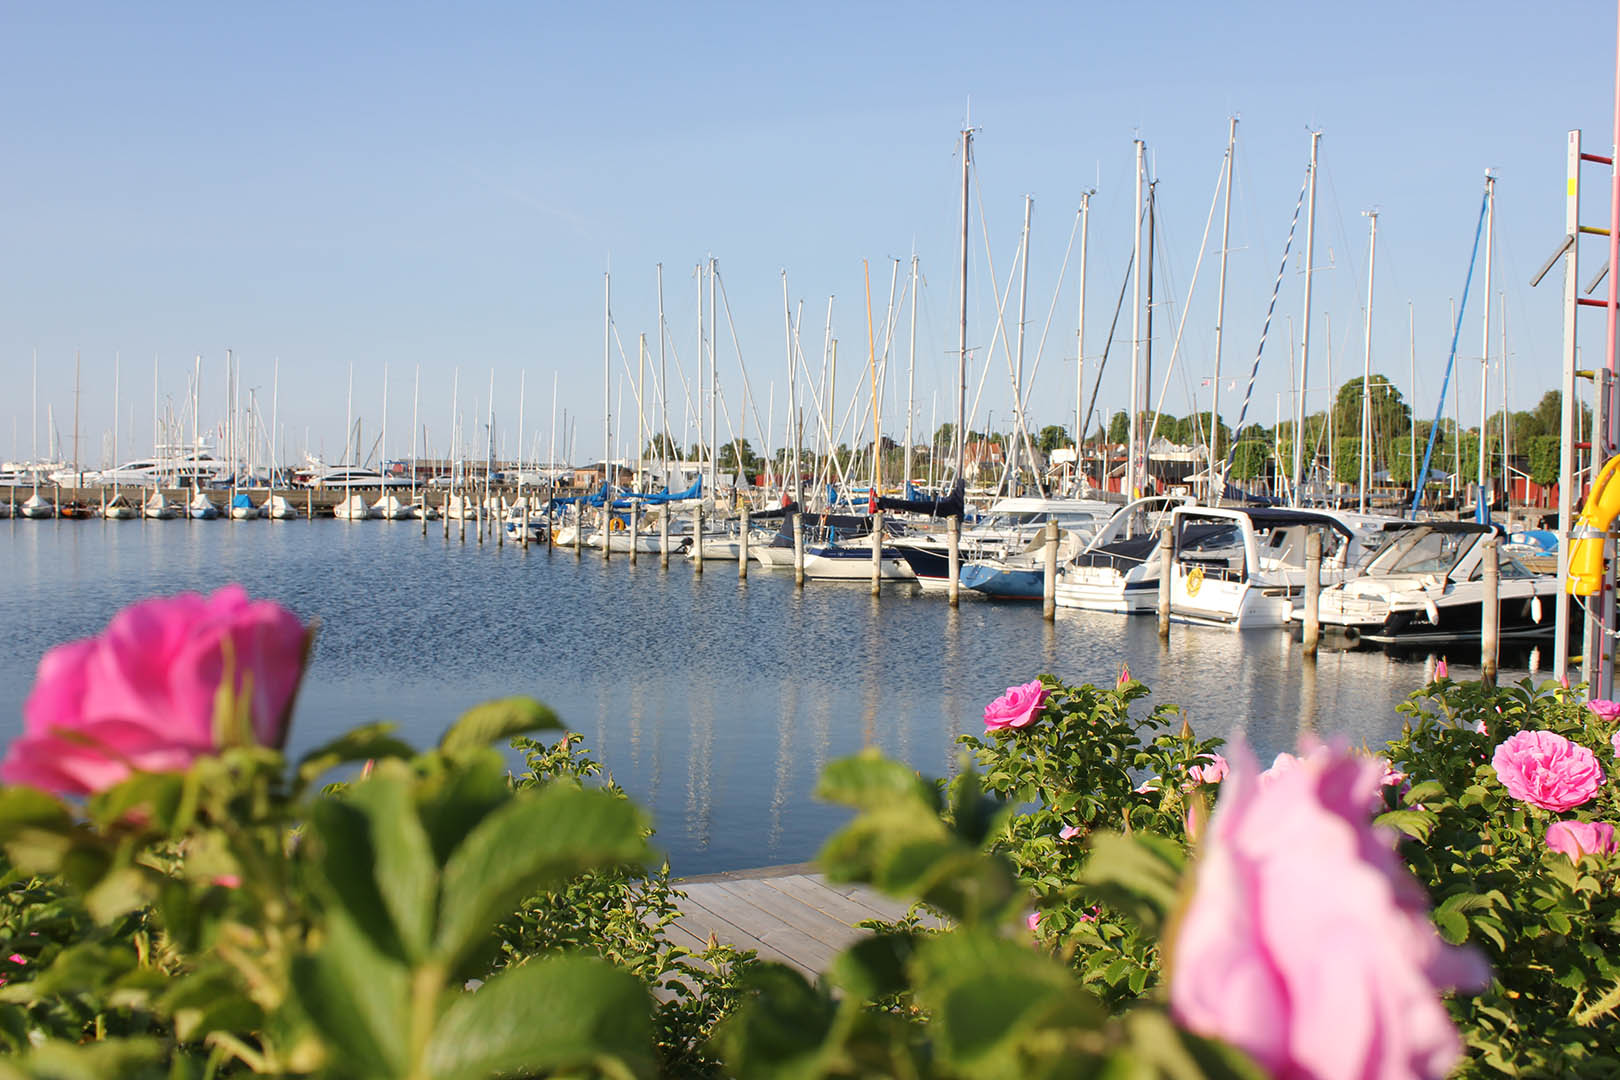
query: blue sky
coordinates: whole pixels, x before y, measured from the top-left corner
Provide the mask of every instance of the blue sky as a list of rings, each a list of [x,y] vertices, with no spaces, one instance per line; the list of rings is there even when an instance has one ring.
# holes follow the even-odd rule
[[[787,390],[780,272],[804,307],[803,348],[819,372],[827,298],[834,295],[840,400],[866,377],[862,260],[869,259],[880,334],[893,259],[921,258],[916,428],[950,417],[956,333],[957,133],[971,103],[983,223],[974,212],[970,328],[976,387],[995,323],[989,265],[1003,284],[1014,263],[1025,194],[1034,196],[1026,371],[1051,305],[1082,190],[1093,187],[1086,363],[1093,371],[1130,249],[1132,139],[1145,138],[1159,184],[1161,264],[1154,367],[1161,374],[1185,306],[1186,330],[1164,409],[1181,416],[1212,371],[1217,220],[1194,297],[1186,298],[1232,115],[1240,115],[1224,360],[1228,377],[1247,375],[1315,126],[1322,132],[1310,387],[1325,386],[1328,341],[1336,384],[1361,371],[1368,208],[1380,209],[1373,365],[1408,391],[1407,302],[1416,310],[1418,412],[1433,414],[1487,166],[1498,170],[1496,304],[1507,303],[1510,404],[1524,409],[1555,383],[1561,330],[1557,274],[1533,291],[1526,281],[1561,238],[1565,131],[1583,127],[1588,150],[1607,154],[1612,122],[1614,20],[1587,4],[1155,5],[710,5],[9,5],[1,9],[0,132],[0,457],[30,453],[30,353],[39,350],[40,430],[49,403],[70,440],[75,349],[82,353],[81,456],[97,461],[113,419],[113,354],[123,357],[124,458],[150,449],[154,355],[164,400],[183,400],[194,354],[203,354],[204,425],[221,418],[225,349],[234,349],[268,419],[273,363],[280,359],[280,421],[293,447],[340,455],[349,365],[369,447],[381,415],[383,365],[389,366],[389,456],[407,454],[411,379],[420,365],[427,439],[443,452],[455,369],[469,425],[494,373],[498,426],[515,452],[520,377],[526,378],[526,449],[546,445],[556,372],[560,407],[578,420],[576,458],[602,450],[602,274],[612,267],[616,330],[632,365],[639,332],[656,345],[655,265],[663,263],[669,330],[689,379],[695,377],[695,265],[716,258],[761,418],[774,383],[778,443]],[[1077,252],[1061,288],[1032,394],[1031,423],[1073,423]],[[1287,410],[1289,344],[1301,331],[1301,225],[1250,418]],[[1479,408],[1479,279],[1460,347],[1464,420]],[[907,310],[891,362],[885,430],[903,431]],[[1004,425],[1012,400],[999,348],[975,416]],[[722,324],[717,358],[728,411],[741,414],[739,351]],[[1116,343],[1098,408],[1125,404],[1127,343]],[[1608,174],[1590,168],[1586,221],[1604,223]],[[1582,343],[1600,349],[1601,316],[1588,316]],[[678,437],[696,434],[678,401],[671,422]],[[1588,272],[1604,257],[1589,241]]]

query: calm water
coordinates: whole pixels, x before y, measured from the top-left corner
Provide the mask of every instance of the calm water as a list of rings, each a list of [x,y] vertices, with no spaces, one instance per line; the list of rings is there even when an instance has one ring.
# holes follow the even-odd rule
[[[1167,652],[1160,647],[1152,620],[1065,611],[1048,627],[1035,607],[965,599],[954,613],[943,598],[892,585],[875,601],[864,584],[810,583],[799,593],[788,574],[756,571],[739,587],[735,563],[709,563],[700,579],[682,558],[662,572],[654,555],[602,565],[599,555],[444,540],[438,526],[380,522],[0,522],[0,736],[14,734],[38,656],[53,643],[97,632],[118,608],[142,597],[238,582],[324,624],[290,743],[305,749],[363,720],[390,719],[417,745],[429,744],[462,708],[489,697],[526,692],[550,703],[641,804],[653,810],[659,842],[680,874],[807,860],[844,815],[811,799],[816,778],[825,762],[872,744],[935,776],[950,769],[957,734],[982,729],[981,707],[1008,685],[1048,671],[1068,680],[1113,683],[1123,662],[1163,700],[1185,704],[1200,735],[1244,732],[1263,757],[1292,746],[1302,728],[1376,745],[1400,728],[1393,707],[1425,679],[1425,663],[1370,653],[1324,653],[1313,669],[1302,664],[1298,645],[1282,632],[1234,633],[1176,626]]]

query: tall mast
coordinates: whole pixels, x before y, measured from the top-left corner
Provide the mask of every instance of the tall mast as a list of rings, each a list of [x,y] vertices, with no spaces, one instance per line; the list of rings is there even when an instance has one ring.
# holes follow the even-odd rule
[[[911,260],[911,316],[907,380],[907,413],[906,418],[903,481],[908,484],[911,478],[912,464],[914,397],[914,379],[916,344],[918,265],[918,256],[914,253]]]
[[[870,399],[873,427],[872,467],[869,475],[872,493],[875,497],[881,478],[880,426],[879,407],[877,392],[877,373],[871,302],[869,263],[863,259],[863,271],[868,329],[869,351]]]
[[[420,362],[416,366],[413,382],[413,397],[411,451],[411,500],[415,504],[417,482],[419,470],[419,460],[417,446],[419,412]],[[423,510],[425,516],[425,500]]]
[[[609,479],[611,475],[612,430],[611,423],[611,371],[610,366],[611,328],[611,272],[604,272],[604,479]],[[603,537],[604,549],[607,541],[605,520]]]
[[[74,465],[75,489],[82,487],[79,434],[80,374],[80,353],[76,349],[75,354],[74,430],[73,442],[74,446]]]
[[[699,386],[696,404],[698,435],[697,471],[700,479],[704,471],[705,426],[706,422],[704,403],[705,376],[704,367],[705,328],[704,319],[704,283],[705,263],[699,263],[697,268],[698,336],[696,356],[697,372]]]
[[[1030,225],[1032,210],[1032,197],[1026,194],[1021,248],[1022,252],[1020,299],[1017,333],[1013,407],[1015,426],[1008,459],[1008,495],[1016,495],[1018,482],[1020,434],[1026,431],[1023,416],[1023,372],[1029,255]]]
[[[153,454],[154,462],[157,467],[158,484],[161,486],[163,472],[162,467],[162,456],[160,452],[159,419],[159,354],[154,351],[153,410]]]
[[[1077,324],[1076,426],[1075,431],[1076,470],[1077,490],[1079,477],[1083,468],[1083,454],[1085,414],[1083,410],[1084,378],[1084,327],[1087,278],[1087,262],[1089,219],[1089,200],[1094,191],[1088,190],[1081,195],[1081,245],[1079,279],[1079,308]]]
[[[344,455],[343,465],[350,465],[350,447],[354,439],[352,411],[353,371],[353,363],[352,358],[349,364],[347,397],[346,402],[346,417]]]
[[[1416,401],[1417,391],[1415,377],[1415,311],[1413,303],[1409,298],[1409,358],[1412,402]],[[1409,408],[1410,415],[1409,430],[1409,479],[1415,488],[1418,481],[1418,467],[1416,457],[1416,417],[1415,410]]]
[[[1489,371],[1490,306],[1489,297],[1492,287],[1492,255],[1494,232],[1494,186],[1496,179],[1492,173],[1486,171],[1486,214],[1485,268],[1481,370],[1480,421],[1478,468],[1476,495],[1476,520],[1484,524],[1490,521],[1489,499],[1487,495],[1488,469],[1488,435],[1487,422]]]
[[[1238,118],[1234,116],[1229,119],[1229,137],[1225,163],[1223,226],[1220,258],[1216,324],[1214,340],[1215,353],[1212,386],[1211,417],[1208,451],[1209,497],[1213,505],[1219,505],[1220,494],[1214,491],[1218,437],[1220,423],[1219,408],[1222,350],[1232,188],[1232,179],[1235,155],[1235,134]]]
[[[971,127],[964,127],[962,134],[962,186],[960,252],[960,302],[958,388],[955,428],[956,450],[956,482],[965,485],[965,450],[967,433],[965,418],[967,379],[967,333],[968,299],[967,295],[969,244],[968,222],[971,152],[973,133]]]
[[[1291,474],[1293,501],[1296,506],[1301,504],[1304,469],[1304,426],[1311,318],[1312,289],[1318,148],[1321,131],[1312,131],[1311,138],[1306,238],[1303,325],[1299,374],[1295,404],[1293,461]]]
[[[556,437],[556,424],[558,401],[558,383],[559,373],[554,370],[553,403],[549,436],[547,488],[548,497],[555,494],[555,482],[556,472],[555,459]]]
[[[270,459],[268,471],[268,487],[273,492],[275,485],[275,470],[278,462],[279,406],[279,357],[274,359],[273,372],[272,421],[270,444]]]
[[[711,442],[709,459],[710,463],[710,492],[713,497],[718,485],[718,472],[717,453],[719,445],[717,403],[719,394],[717,380],[716,341],[718,333],[718,315],[716,303],[717,260],[710,256],[708,274],[710,329],[708,345],[709,365],[709,427]]]
[[[669,426],[667,414],[668,405],[667,386],[667,368],[665,339],[667,335],[663,299],[663,287],[662,264],[658,263],[656,267],[659,340],[659,368],[661,459],[663,471],[663,481],[667,488],[670,482],[669,469]]]
[[[520,375],[520,390],[518,436],[516,449],[517,453],[517,496],[521,498],[523,490],[523,446],[526,394],[526,370],[521,370]]]
[[[120,432],[119,415],[121,363],[120,353],[115,350],[115,393],[114,426],[112,454],[113,468],[118,469],[119,463],[119,438]]]
[[[1144,142],[1138,138],[1135,142],[1135,188],[1133,238],[1133,284],[1132,351],[1129,396],[1127,463],[1122,482],[1122,492],[1128,500],[1134,497],[1138,484],[1139,430],[1139,386],[1141,378],[1142,244]]]
[[[38,495],[39,460],[37,450],[37,348],[33,349],[31,405],[31,459],[33,479],[34,495]]]
[[[802,476],[802,440],[801,419],[798,413],[796,385],[797,381],[797,370],[792,315],[787,276],[785,268],[781,273],[784,307],[785,332],[789,373],[789,423],[792,449],[791,460],[794,500],[802,508],[803,503]]]
[[[1367,493],[1371,478],[1372,442],[1371,413],[1371,388],[1372,320],[1377,210],[1367,211],[1369,222],[1369,257],[1364,342],[1364,372],[1362,397],[1360,491],[1358,505],[1361,513],[1367,513]]]
[[[384,484],[386,484],[387,463],[386,452],[386,436],[388,413],[388,365],[386,361],[383,368],[382,385],[382,414],[380,427],[379,450],[379,464],[378,473],[384,476]],[[491,407],[493,410],[493,403],[491,399]]]
[[[193,438],[190,456],[192,463],[191,468],[194,492],[198,487],[200,483],[199,471],[195,463],[199,456],[199,421],[198,414],[200,410],[200,354],[196,354],[194,364],[193,401],[192,413],[193,417]]]
[[[636,470],[632,485],[633,489],[640,487],[643,464],[643,446],[642,442],[644,403],[644,387],[647,350],[644,332],[639,335],[638,344],[638,369],[636,393],[638,414],[635,437],[636,455]]]

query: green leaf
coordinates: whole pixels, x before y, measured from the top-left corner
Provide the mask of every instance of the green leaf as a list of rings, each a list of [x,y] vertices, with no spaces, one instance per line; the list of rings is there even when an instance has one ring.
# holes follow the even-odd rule
[[[828,973],[832,982],[858,1001],[867,1002],[902,992],[909,987],[906,969],[914,954],[918,939],[917,935],[902,932],[877,934],[860,940],[836,956]]]
[[[810,985],[798,971],[780,963],[764,962],[749,966],[742,979],[744,997],[738,1009],[720,1025],[715,1038],[731,1074],[742,1080],[808,1080],[825,1075],[824,1063],[838,1054],[840,1047],[831,1041],[837,1008],[827,996]]]
[[[176,816],[181,807],[185,777],[180,773],[137,773],[110,788],[91,797],[87,802],[86,810],[91,819],[104,828],[130,817],[132,811],[138,810],[163,832],[172,832],[176,823]]]
[[[1433,915],[1433,920],[1445,940],[1454,945],[1463,943],[1468,937],[1468,923],[1466,917],[1460,912],[1453,910],[1446,911],[1436,910]]]
[[[465,712],[445,734],[438,747],[444,754],[455,754],[466,750],[482,748],[511,737],[542,729],[557,729],[562,726],[554,711],[535,699],[519,696],[485,702]]]
[[[1028,1054],[1043,1043],[1040,1035],[1099,1029],[1107,1016],[1097,1000],[1079,986],[1066,968],[1024,944],[971,928],[933,937],[919,945],[912,968],[919,1002],[932,1012],[935,1043],[942,1061],[975,1078],[1016,1080],[1032,1073]],[[1070,1057],[1074,1053],[1071,1039],[1063,1039],[1055,1049]]]
[[[1139,832],[1128,836],[1111,832],[1099,832],[1090,839],[1091,856],[1080,873],[1080,881],[1087,889],[1149,931],[1157,931],[1177,904],[1186,855],[1180,845],[1165,837]]]
[[[913,805],[921,804],[932,809],[938,806],[938,792],[912,769],[902,763],[885,758],[873,748],[858,755],[834,761],[824,769],[814,795],[819,799],[864,810],[872,810],[899,804]]]
[[[299,759],[296,774],[300,784],[308,785],[336,766],[349,762],[413,757],[416,752],[412,746],[392,734],[397,725],[387,722],[378,722],[356,728],[310,751]]]
[[[426,1074],[438,1080],[481,1080],[494,1076],[530,1076],[544,1071],[580,1069],[591,1066],[613,1077],[644,1077],[653,1075],[651,1003],[643,983],[631,973],[591,957],[565,955],[535,960],[493,978],[475,992],[457,997],[439,1020],[425,1050]]]
[[[47,1042],[34,1049],[20,1060],[20,1074],[43,1080],[104,1080],[108,1077],[118,1077],[122,1080],[140,1080],[165,1076],[161,1064],[166,1055],[163,1041],[153,1038],[123,1038],[76,1045],[59,1040]]]
[[[443,871],[436,953],[452,971],[489,935],[496,922],[512,912],[519,900],[596,867],[645,861],[648,856],[643,815],[628,801],[604,792],[553,784],[534,792],[522,792],[483,819],[451,855]]]
[[[373,875],[382,901],[390,915],[409,960],[414,964],[427,956],[437,915],[438,870],[429,841],[416,812],[406,777],[384,774],[377,775],[354,788],[352,801],[370,817],[370,834],[376,857]]]
[[[377,1078],[400,1077],[406,1075],[411,1017],[409,1006],[410,975],[406,968],[381,952],[342,910],[331,910],[325,921],[325,939],[317,952],[293,958],[292,983],[299,1007],[348,1074]]]
[[[1439,817],[1433,811],[1402,809],[1385,812],[1375,817],[1375,824],[1393,828],[1422,843],[1426,843],[1432,834]]]
[[[375,871],[379,857],[372,831],[372,821],[365,808],[348,799],[324,798],[315,802],[310,815],[320,885],[356,928],[362,928],[374,949],[402,963],[406,962],[408,953],[398,927],[394,923],[390,903],[384,899]]]

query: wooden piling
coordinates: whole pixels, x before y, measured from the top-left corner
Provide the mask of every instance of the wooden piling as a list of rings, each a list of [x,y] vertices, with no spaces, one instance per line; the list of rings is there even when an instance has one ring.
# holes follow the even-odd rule
[[[693,510],[693,536],[691,549],[693,561],[694,573],[700,576],[703,572],[704,561],[703,548],[703,513],[701,504]]]
[[[659,524],[660,556],[660,568],[668,569],[669,563],[669,510],[666,504],[658,509]]]
[[[876,597],[880,594],[882,567],[882,548],[883,514],[878,512],[871,515],[872,523],[872,530],[870,536],[872,546],[871,595]]]
[[[639,507],[633,505],[630,511],[629,530],[628,534],[630,542],[629,561],[631,565],[636,565],[638,560],[637,545],[639,525]]]
[[[803,531],[803,517],[801,513],[795,512],[792,517],[794,552],[794,571],[795,583],[796,587],[802,587],[805,581],[804,561],[805,557],[805,543]]]
[[[1482,680],[1487,685],[1494,686],[1497,682],[1500,642],[1500,569],[1499,542],[1496,536],[1489,536],[1483,542],[1483,587],[1481,635]]]
[[[1157,611],[1158,619],[1157,624],[1158,636],[1163,641],[1168,641],[1171,615],[1173,582],[1173,549],[1171,528],[1167,526],[1161,531],[1158,547],[1160,574]]]
[[[1045,524],[1043,583],[1043,618],[1049,621],[1055,620],[1055,590],[1057,570],[1058,538],[1058,526],[1056,520],[1050,519]]]
[[[1302,642],[1305,656],[1313,661],[1317,654],[1320,636],[1319,614],[1320,607],[1322,545],[1322,534],[1314,529],[1307,534],[1305,542],[1305,574]]]
[[[739,562],[738,575],[740,581],[746,581],[748,576],[749,548],[750,508],[746,503],[740,508],[738,550]]]
[[[947,519],[948,575],[947,592],[949,605],[953,608],[959,606],[960,542],[962,519],[959,515]]]

